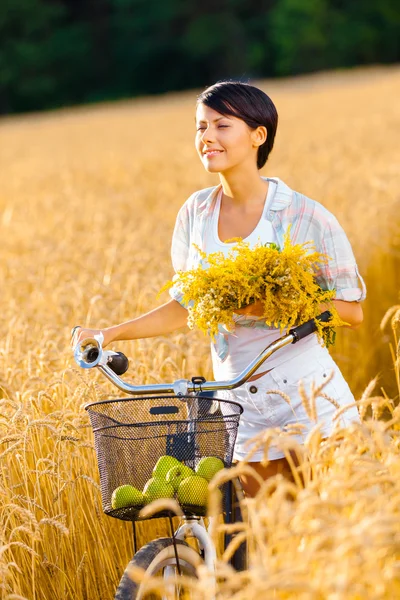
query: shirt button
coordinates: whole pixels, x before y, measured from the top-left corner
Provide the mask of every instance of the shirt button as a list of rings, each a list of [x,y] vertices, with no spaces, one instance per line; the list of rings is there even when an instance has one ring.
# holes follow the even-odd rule
[[[325,372],[323,375],[323,377],[326,377],[327,376]]]
[[[283,379],[283,383],[287,384],[285,383],[287,383],[287,379]]]
[[[258,389],[256,386],[252,385],[249,389],[249,390],[251,393],[255,393],[259,390]]]

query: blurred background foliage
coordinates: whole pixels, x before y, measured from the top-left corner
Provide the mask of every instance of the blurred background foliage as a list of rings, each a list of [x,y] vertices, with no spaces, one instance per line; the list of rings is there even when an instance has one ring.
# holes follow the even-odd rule
[[[0,114],[46,109],[75,104],[206,86],[222,78],[260,78],[285,76],[320,70],[375,63],[392,63],[400,60],[400,3],[395,0],[67,0],[0,0]]]

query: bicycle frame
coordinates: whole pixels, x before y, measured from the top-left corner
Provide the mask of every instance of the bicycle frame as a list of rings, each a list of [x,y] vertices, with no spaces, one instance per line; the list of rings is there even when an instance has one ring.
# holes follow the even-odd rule
[[[189,535],[197,539],[201,549],[204,553],[204,561],[210,572],[214,572],[217,556],[215,547],[209,534],[202,518],[200,517],[183,517],[183,522],[174,534],[174,539],[184,540]]]

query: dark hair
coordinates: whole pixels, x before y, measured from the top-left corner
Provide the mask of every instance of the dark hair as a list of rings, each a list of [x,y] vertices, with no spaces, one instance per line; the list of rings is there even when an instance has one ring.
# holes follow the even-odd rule
[[[238,81],[221,81],[209,87],[198,96],[197,100],[197,104],[203,104],[213,109],[221,114],[234,116],[243,120],[250,128],[255,129],[260,126],[265,126],[267,130],[267,140],[258,148],[257,159],[257,166],[259,170],[264,166],[273,147],[278,121],[278,114],[274,104],[267,94],[258,88],[246,83]]]

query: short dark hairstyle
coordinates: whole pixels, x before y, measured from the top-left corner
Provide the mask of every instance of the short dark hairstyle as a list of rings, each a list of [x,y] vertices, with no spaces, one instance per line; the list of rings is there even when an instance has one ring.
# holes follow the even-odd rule
[[[267,140],[258,148],[257,159],[257,166],[259,170],[264,166],[273,147],[276,132],[278,123],[278,114],[274,104],[267,94],[258,88],[247,83],[236,81],[221,81],[209,87],[198,96],[197,101],[197,105],[202,104],[226,116],[230,115],[241,119],[252,129],[262,126],[266,127],[267,131]]]

